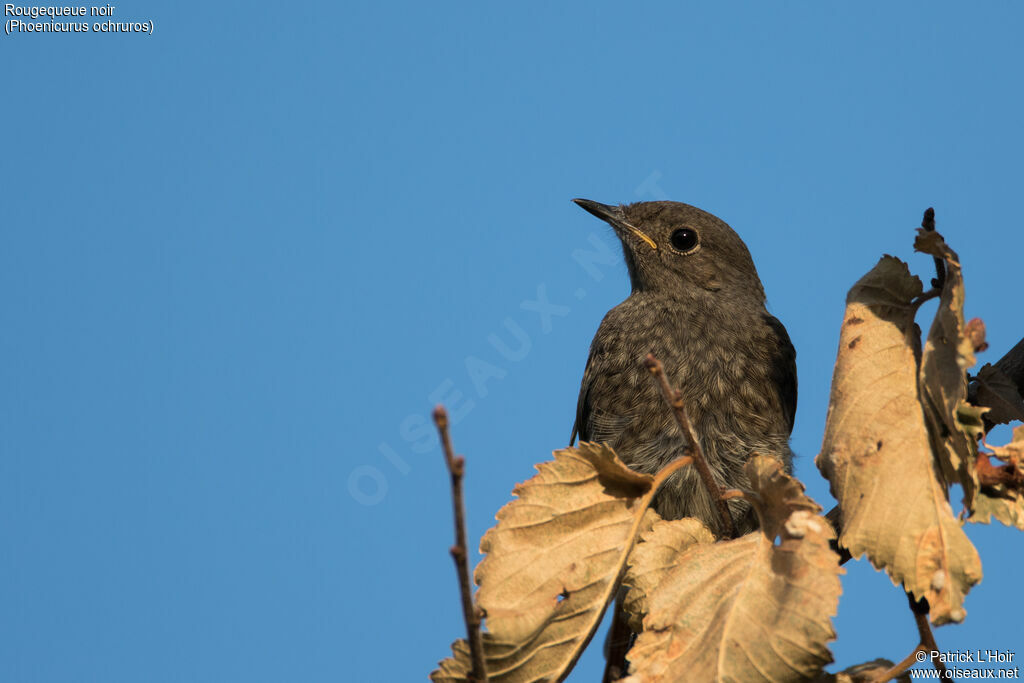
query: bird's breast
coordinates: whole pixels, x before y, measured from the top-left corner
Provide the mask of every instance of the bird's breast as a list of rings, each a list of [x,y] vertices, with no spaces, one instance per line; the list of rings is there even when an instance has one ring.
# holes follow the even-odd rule
[[[662,362],[671,385],[682,392],[687,410],[699,433],[711,435],[772,431],[780,408],[773,406],[772,380],[765,362],[765,344],[771,344],[760,316],[746,319],[705,310],[694,311],[666,302],[632,302],[628,300],[608,313],[594,340],[591,360],[598,396],[594,406],[601,415],[617,417],[602,432],[613,433],[622,423],[640,419],[655,422],[661,430],[672,419],[655,381],[642,363],[649,352]]]

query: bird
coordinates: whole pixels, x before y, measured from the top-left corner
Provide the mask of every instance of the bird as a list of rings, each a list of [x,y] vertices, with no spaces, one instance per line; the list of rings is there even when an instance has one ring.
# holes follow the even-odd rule
[[[688,204],[671,201],[655,201],[613,206],[586,199],[573,199],[577,205],[610,225],[621,243],[631,285],[631,294],[606,314],[593,338],[581,383],[570,445],[579,440],[608,444],[625,464],[637,471],[652,474],[682,455],[688,442],[643,360],[650,353],[660,360],[669,383],[681,392],[685,409],[716,482],[723,489],[750,489],[744,466],[754,453],[775,457],[791,472],[793,455],[788,442],[795,420],[797,396],[796,353],[784,325],[767,311],[764,289],[747,246],[733,229],[718,217]],[[657,493],[652,506],[665,520],[696,517],[720,537],[725,531],[715,504],[692,465],[673,474]],[[757,530],[758,520],[749,503],[738,497],[727,501],[737,535]]]

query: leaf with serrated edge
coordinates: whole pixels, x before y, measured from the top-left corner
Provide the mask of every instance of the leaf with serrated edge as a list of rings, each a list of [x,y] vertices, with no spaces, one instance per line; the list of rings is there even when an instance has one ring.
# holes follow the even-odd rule
[[[958,418],[970,406],[966,403],[968,388],[966,370],[975,364],[974,344],[967,334],[964,313],[964,285],[958,256],[945,242],[938,232],[918,229],[914,245],[915,250],[931,255],[945,262],[945,280],[933,322],[924,346],[920,370],[921,399],[935,445],[935,451],[947,483],[959,483],[963,486],[965,506],[970,510],[978,486],[974,464],[977,457],[977,442],[970,433],[969,426],[962,424]]]
[[[606,445],[580,443],[578,447],[555,451],[554,460],[537,465],[538,474],[512,491],[519,497],[499,510],[497,526],[485,533],[480,549],[486,555],[476,571],[478,605],[485,611],[487,630],[483,635],[487,673],[492,682],[560,681],[569,671],[599,625],[605,607],[616,590],[629,553],[637,537],[659,518],[649,507],[658,479],[627,468]],[[453,645],[454,657],[446,659],[431,676],[433,681],[465,681],[471,668],[468,648],[462,639]]]
[[[751,681],[792,681],[813,679],[832,658],[825,644],[836,637],[829,618],[836,613],[840,591],[838,556],[828,547],[835,531],[819,513],[821,508],[803,493],[802,484],[783,472],[781,464],[773,458],[755,455],[745,467],[754,492],[749,496],[761,522],[761,530],[731,541],[711,543],[711,534],[698,520],[659,521],[644,537],[631,558],[625,582],[645,596],[627,599],[627,608],[643,607],[643,630],[629,654],[631,674],[622,683],[692,680]]]
[[[623,604],[630,621],[630,626],[636,634],[643,630],[642,619],[650,610],[649,597],[669,572],[675,568],[679,555],[692,545],[714,543],[715,537],[705,525],[695,518],[686,518],[670,522],[660,521],[641,536],[641,541],[630,555],[626,581],[629,588]]]
[[[977,389],[974,399],[977,404],[991,409],[984,416],[993,424],[1004,424],[1014,421],[1024,421],[1024,402],[1015,384],[998,368],[990,364],[985,364],[978,372],[975,378]]]
[[[991,488],[982,488],[976,497],[974,513],[967,519],[972,522],[989,523],[992,516],[1005,525],[1024,530],[1024,494],[1018,489],[1002,484]],[[1024,471],[1024,426],[1018,426],[1013,432],[1013,438],[1009,444],[999,447],[991,447],[995,457],[1006,463],[1012,463],[1018,471]]]
[[[921,284],[900,260],[887,255],[849,291],[833,380],[823,447],[816,460],[842,510],[843,527],[839,542],[856,558],[866,553],[875,567],[885,567],[895,582],[901,583],[918,598],[927,597],[935,625],[964,619],[963,596],[982,576],[979,556],[954,517],[932,451],[918,395],[912,299],[921,293]]]

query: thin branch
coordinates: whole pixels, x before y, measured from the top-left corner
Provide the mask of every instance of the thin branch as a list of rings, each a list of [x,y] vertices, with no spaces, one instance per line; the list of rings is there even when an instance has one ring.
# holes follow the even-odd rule
[[[935,231],[935,213],[933,208],[930,207],[924,211],[921,228],[929,232]]]
[[[931,653],[938,652],[938,647],[931,629],[928,617],[929,611],[929,605],[926,599],[915,600],[911,593],[907,593],[907,599],[915,618],[920,640],[919,648],[928,653],[938,674],[940,679],[944,680],[949,677],[944,663],[938,658],[931,658]]]
[[[920,638],[920,644],[929,654],[939,651],[931,628],[928,617],[929,611],[929,605],[926,599],[914,600],[913,595],[907,592],[907,598],[914,615]],[[945,665],[937,657],[932,660],[941,680],[947,680],[948,676]]]
[[[938,257],[933,257],[935,267],[937,275],[931,282],[932,287],[937,290],[941,291],[945,285],[946,275],[945,261]],[[924,213],[922,219],[921,228],[928,232],[935,232],[935,213],[933,208],[929,207]]]
[[[686,452],[688,456],[692,457],[705,487],[716,503],[726,538],[735,538],[735,528],[726,502],[722,496],[722,490],[715,480],[692,426],[686,413],[681,392],[673,389],[669,384],[662,365],[652,354],[648,354],[644,363],[647,368],[660,384],[663,396],[672,409],[676,420],[687,440]]]
[[[906,658],[889,669],[873,680],[873,683],[886,683],[902,675],[917,662],[918,653],[925,650],[924,645],[918,645]]]
[[[455,525],[455,544],[450,549],[458,574],[464,618],[466,623],[472,666],[469,676],[470,682],[487,683],[488,679],[485,666],[481,630],[481,616],[473,601],[469,570],[462,482],[465,468],[465,461],[463,457],[455,456],[448,428],[449,421],[447,413],[443,406],[438,405],[433,412],[433,418],[438,430],[451,480],[452,497]]]
[[[931,280],[931,289],[919,296],[911,302],[915,312],[925,302],[933,298],[940,296],[946,281],[946,273],[945,262],[940,257],[933,257],[936,273],[936,277]],[[929,207],[924,213],[922,219],[921,228],[929,233],[935,231],[935,213],[933,208]]]
[[[910,303],[914,317],[916,317],[918,309],[929,300],[937,298],[942,294],[940,289],[933,288],[912,300]],[[911,326],[911,331],[907,334],[917,334],[913,332],[913,326]]]

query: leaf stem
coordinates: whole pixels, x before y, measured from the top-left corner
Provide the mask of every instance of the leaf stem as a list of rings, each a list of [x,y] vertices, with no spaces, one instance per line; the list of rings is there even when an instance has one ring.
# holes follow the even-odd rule
[[[931,284],[934,289],[940,292],[944,286],[946,278],[946,269],[944,260],[936,256],[933,258],[937,276],[932,280]],[[935,213],[933,208],[929,207],[924,213],[922,219],[921,228],[928,232],[935,232]]]
[[[928,620],[929,606],[926,599],[915,600],[910,592],[906,593],[908,601],[915,618],[920,640],[919,645],[903,660],[882,674],[874,683],[885,683],[900,676],[921,660],[916,659],[920,652],[930,653],[926,659],[931,659],[940,680],[946,680],[948,676],[945,664],[938,659],[930,656],[931,652],[937,652],[938,648]]]
[[[487,683],[488,679],[484,662],[480,612],[474,604],[470,581],[466,535],[464,504],[462,483],[465,467],[465,459],[461,456],[455,456],[448,427],[449,423],[447,412],[443,406],[438,405],[432,413],[442,443],[446,464],[450,474],[455,530],[455,544],[449,550],[456,566],[460,588],[462,605],[466,626],[472,666],[469,676],[470,683]]]
[[[671,408],[677,422],[686,438],[687,444],[685,448],[687,456],[692,457],[704,486],[716,503],[726,538],[735,538],[735,528],[726,502],[723,498],[722,491],[714,478],[686,412],[681,392],[671,387],[665,374],[662,363],[655,358],[653,354],[647,354],[644,364],[659,383],[664,398]]]
[[[917,662],[916,658],[918,653],[925,650],[924,645],[918,645],[906,658],[881,674],[878,678],[874,679],[872,683],[885,683],[902,675]]]
[[[946,268],[944,260],[934,255],[933,259],[936,272],[936,277],[931,280],[931,289],[918,297],[911,302],[915,312],[925,302],[933,298],[940,296],[944,287],[946,279]],[[924,212],[921,224],[921,228],[928,232],[935,232],[935,213],[933,208],[930,207]]]
[[[907,598],[914,616],[920,638],[920,647],[930,653],[939,651],[931,628],[928,617],[930,608],[927,599],[915,600],[908,591]],[[946,680],[948,677],[945,664],[937,659],[932,659],[941,680]]]

